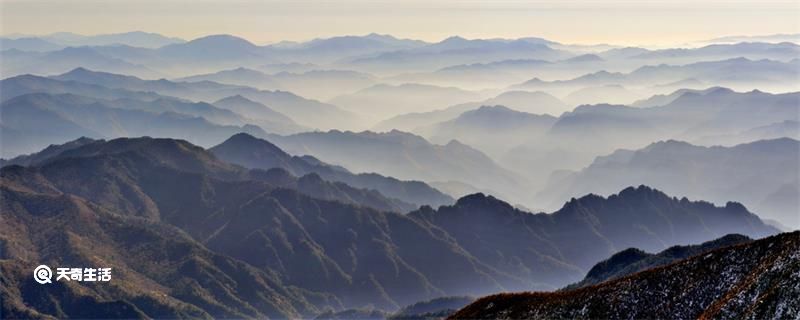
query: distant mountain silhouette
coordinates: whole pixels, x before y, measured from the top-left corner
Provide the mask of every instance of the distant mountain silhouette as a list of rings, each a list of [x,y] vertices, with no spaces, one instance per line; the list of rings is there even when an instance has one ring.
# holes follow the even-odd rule
[[[480,94],[452,87],[443,87],[415,84],[390,85],[379,84],[374,86],[363,89],[351,94],[342,95],[329,101],[348,110],[352,111],[376,121],[400,114],[417,111],[426,111],[434,107],[441,107],[483,99]]]
[[[93,46],[124,45],[133,47],[152,48],[157,48],[167,45],[185,42],[185,40],[178,38],[165,36],[160,34],[138,31],[130,32],[94,35],[88,36],[65,32],[55,33],[37,37],[39,38],[66,46]]]
[[[2,102],[22,95],[34,93],[61,94],[70,94],[105,99],[113,99],[128,98],[140,100],[149,101],[165,97],[151,92],[143,92],[134,90],[122,89],[112,89],[96,84],[90,84],[72,81],[60,81],[49,78],[31,75],[21,75],[0,80],[0,87],[3,91]],[[104,79],[98,79],[97,83],[103,83]]]
[[[729,147],[703,147],[672,140],[655,143],[638,150],[619,150],[605,157],[599,157],[589,166],[581,171],[558,180],[548,186],[543,194],[549,194],[552,200],[557,203],[575,195],[590,193],[609,194],[631,183],[644,183],[673,194],[690,196],[722,203],[730,199],[735,199],[745,204],[761,217],[773,219],[793,228],[800,228],[800,217],[795,213],[800,212],[797,195],[800,173],[796,162],[800,157],[800,141],[786,138],[771,140],[765,140]]]
[[[309,130],[307,128],[299,125],[288,117],[260,103],[251,100],[237,94],[233,96],[223,98],[214,102],[213,105],[233,111],[246,117],[254,123],[258,125],[267,132],[279,134],[287,134],[296,133]]]
[[[0,48],[5,51],[12,50],[25,51],[42,52],[58,50],[63,48],[65,46],[42,39],[33,37],[13,38],[0,38]],[[8,52],[4,52],[5,55]]]
[[[225,70],[214,73],[196,75],[177,79],[177,81],[188,82],[210,81],[227,84],[239,85],[268,90],[281,90],[290,91],[311,98],[326,100],[342,94],[356,91],[373,85],[377,82],[374,76],[364,73],[346,70],[311,70],[300,73],[284,72],[269,74],[256,70],[241,67],[235,69]]]
[[[571,63],[582,63],[593,62],[591,63],[597,62],[605,60],[599,56],[595,54],[585,54],[578,56],[574,57],[564,60],[564,62]]]
[[[428,44],[422,41],[406,39],[399,39],[390,35],[372,34],[361,36],[340,36],[328,38],[319,38],[300,43],[294,42],[286,42],[265,46],[264,48],[268,54],[279,58],[297,61],[308,61],[316,63],[336,63],[349,57],[358,57],[374,55],[381,53],[420,47]]]
[[[165,95],[198,101],[216,101],[231,96],[240,95],[246,98],[260,103],[291,118],[301,125],[326,129],[334,126],[351,124],[354,120],[353,114],[342,110],[332,105],[306,99],[286,91],[267,91],[246,87],[220,84],[213,82],[176,82],[165,80],[144,80],[128,76],[98,72],[82,69],[77,69],[70,72],[54,77],[60,80],[73,81],[103,86],[109,88],[118,88],[137,91],[150,91]]]
[[[708,135],[697,138],[691,140],[692,143],[708,146],[719,145],[728,146],[732,146],[746,142],[753,142],[759,140],[769,140],[783,138],[791,138],[796,140],[800,140],[800,121],[790,120],[785,120],[778,122],[752,128],[736,133],[727,133],[715,135]]]
[[[663,64],[642,66],[631,72],[627,73],[600,71],[587,74],[568,80],[545,81],[537,78],[532,79],[511,88],[522,90],[567,90],[574,90],[589,86],[623,85],[628,86],[651,86],[662,85],[689,79],[702,82],[731,87],[745,89],[757,87],[767,90],[773,89],[778,91],[797,90],[797,86],[792,86],[790,80],[796,77],[797,73],[798,61],[785,59],[777,60],[753,60],[734,55],[734,57],[716,61],[705,61],[671,65]],[[798,51],[800,46],[794,45]]]
[[[405,180],[416,180],[428,182],[441,181],[460,181],[492,190],[504,198],[514,202],[523,197],[522,186],[524,182],[511,172],[499,166],[490,158],[481,152],[457,141],[451,141],[444,145],[432,144],[420,136],[398,131],[376,133],[367,131],[358,133],[354,132],[328,131],[330,132],[310,132],[287,136],[269,136],[269,140],[291,154],[307,154],[324,160],[329,163],[343,166],[354,172],[374,172]]]
[[[255,59],[262,57],[261,49],[257,46],[244,39],[229,35],[209,35],[186,42],[167,45],[158,49],[158,53],[166,58],[191,60],[200,61],[212,60],[222,61],[234,59],[244,60]]]
[[[164,106],[172,103],[160,100],[151,102],[135,101],[121,102],[98,99],[68,94],[55,95],[38,93],[19,96],[3,102],[0,107],[4,121],[1,127],[4,139],[3,152],[4,157],[29,153],[48,145],[56,143],[61,143],[69,137],[113,138],[117,137],[149,135],[163,137],[179,137],[207,146],[217,143],[238,132],[248,132],[260,136],[266,136],[265,132],[257,126],[249,125],[221,125],[210,122],[202,117],[177,113]],[[206,104],[210,111],[216,108]],[[197,110],[194,106],[184,106]],[[172,106],[181,105],[180,101]],[[120,107],[132,107],[128,109]]]
[[[688,49],[668,49],[656,50],[642,53],[633,57],[636,59],[706,59],[735,58],[740,57],[750,59],[766,59],[787,60],[795,58],[800,54],[800,45],[795,43],[785,42],[776,43],[756,42],[740,42],[729,44],[712,44],[698,48]]]
[[[800,42],[800,34],[796,33],[784,33],[782,34],[759,35],[755,36],[728,36],[711,39],[704,41],[710,43],[726,43],[749,42],[765,42],[770,43],[793,42]]]
[[[406,83],[418,83],[445,86],[456,86],[467,89],[476,90],[492,87],[504,87],[518,83],[530,78],[531,74],[542,75],[561,69],[558,73],[563,73],[564,68],[555,63],[538,59],[527,58],[505,59],[499,61],[479,62],[444,66],[434,71],[426,72],[403,73],[387,78],[387,80]]]
[[[282,89],[282,86],[271,76],[257,70],[240,67],[235,69],[225,70],[209,74],[203,74],[185,77],[177,79],[175,81],[186,82],[192,82],[209,81],[226,84],[239,85],[271,90]]]
[[[540,41],[525,39],[477,39],[471,40],[456,36],[453,36],[436,43],[410,49],[393,51],[370,56],[351,59],[350,64],[356,67],[384,71],[392,70],[396,71],[401,70],[405,72],[446,67],[452,65],[516,59],[532,59],[550,60],[566,58],[573,55],[565,51],[553,49]]]
[[[800,232],[785,233],[749,243],[727,247],[661,267],[651,269],[622,278],[597,285],[569,291],[549,293],[545,292],[501,294],[485,297],[457,312],[449,319],[530,318],[717,318],[740,317],[767,318],[791,318],[800,306],[800,301],[795,298],[800,292],[796,283],[800,262],[797,250],[800,245]]]
[[[221,160],[251,168],[257,168],[267,170],[273,168],[281,168],[296,176],[300,176],[312,173],[316,174],[326,180],[342,182],[355,187],[376,190],[384,195],[417,205],[425,205],[438,206],[452,203],[454,199],[419,181],[403,181],[377,174],[353,174],[343,168],[329,165],[310,156],[292,156],[267,141],[242,133],[233,136],[221,144],[208,150]]]
[[[4,62],[0,70],[5,77],[28,74],[51,75],[63,73],[78,67],[83,67],[110,72],[133,75],[150,79],[160,77],[164,74],[144,65],[103,53],[91,47],[67,47],[59,50],[43,52],[3,52]]]
[[[540,115],[516,111],[503,106],[496,106],[482,106],[474,110],[468,111],[451,120],[442,122],[426,127],[418,128],[417,132],[429,137],[434,143],[445,143],[451,140],[458,140],[494,156],[502,156],[511,148],[526,142],[547,132],[558,119],[548,115]],[[497,143],[503,140],[503,144]]]
[[[591,86],[585,87],[571,92],[563,98],[565,102],[571,105],[580,105],[596,103],[623,104],[628,104],[636,101],[642,97],[641,93],[634,92],[621,85],[609,84],[610,85]]]
[[[477,109],[482,106],[491,106],[500,105],[518,111],[536,114],[548,114],[553,116],[557,116],[568,110],[568,106],[556,98],[544,92],[512,91],[508,91],[500,94],[495,97],[478,102],[470,102],[456,105],[433,111],[402,114],[380,122],[373,129],[376,131],[389,131],[393,129],[411,132],[418,132],[417,129],[453,119],[465,112]]]
[[[714,137],[737,136],[744,130],[766,126],[785,121],[798,121],[800,116],[800,93],[773,94],[759,91],[739,92],[724,88],[713,88],[706,90],[680,90],[668,96],[656,97],[645,103],[659,105],[652,107],[634,107],[604,104],[579,106],[572,111],[561,115],[547,134],[510,150],[500,162],[510,168],[530,176],[542,177],[541,173],[534,172],[538,168],[577,170],[590,164],[596,156],[610,153],[617,149],[640,149],[656,141],[673,139],[685,141],[713,141]],[[727,140],[725,144],[752,142],[747,136],[741,136],[744,140],[736,141]]]

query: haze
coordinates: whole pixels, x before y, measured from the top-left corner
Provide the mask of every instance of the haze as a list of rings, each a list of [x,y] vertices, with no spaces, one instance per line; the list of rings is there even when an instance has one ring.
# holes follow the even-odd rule
[[[467,38],[512,38],[538,36],[566,43],[666,46],[730,35],[749,35],[782,33],[799,30],[800,4],[795,1],[589,1],[452,1],[448,0],[426,1],[362,1],[356,0],[315,2],[307,1],[193,1],[177,0],[155,1],[27,1],[5,0],[0,2],[3,35],[20,34],[46,34],[56,32],[71,32],[83,34],[109,33],[142,30],[188,39],[210,34],[230,34],[246,38],[255,43],[264,44],[286,40],[297,41],[347,34],[363,35],[367,31],[435,42],[452,35],[460,35]]]

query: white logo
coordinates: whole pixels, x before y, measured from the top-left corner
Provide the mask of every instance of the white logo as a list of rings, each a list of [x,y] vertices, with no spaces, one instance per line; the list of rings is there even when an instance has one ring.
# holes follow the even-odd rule
[[[52,271],[48,266],[44,265],[39,265],[34,271],[34,280],[41,284],[52,283],[51,279],[53,274],[52,275]]]
[[[34,271],[34,278],[38,283],[43,284],[61,281],[62,280],[69,282],[70,281],[87,282],[109,282],[111,279],[111,268],[80,268],[60,267],[56,268],[57,276],[55,280],[52,280],[53,274],[52,270],[46,265],[39,265]]]

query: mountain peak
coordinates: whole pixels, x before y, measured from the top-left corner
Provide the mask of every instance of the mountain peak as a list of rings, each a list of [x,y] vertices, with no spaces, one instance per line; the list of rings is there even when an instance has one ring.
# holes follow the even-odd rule
[[[247,40],[242,38],[231,35],[223,34],[218,34],[216,35],[211,35],[198,38],[192,40],[186,43],[189,44],[216,44],[237,45],[250,46],[255,47],[255,45]]]
[[[119,138],[107,141],[103,140],[97,140],[63,152],[55,159],[78,158],[105,157],[111,156],[116,157],[123,157],[136,161],[150,161],[154,164],[190,172],[206,172],[216,175],[221,178],[227,178],[237,176],[239,170],[235,167],[219,160],[209,152],[184,140],[167,138],[136,137],[138,138]]]
[[[236,94],[231,96],[225,97],[216,101],[217,102],[215,102],[211,104],[239,103],[257,103],[245,97],[240,94]]]
[[[645,185],[640,185],[637,187],[630,186],[620,191],[617,195],[620,197],[636,197],[644,195],[656,195],[665,197],[669,197],[666,194],[658,190]]]
[[[241,132],[236,134],[235,134],[226,140],[218,146],[232,145],[240,147],[244,147],[250,149],[258,147],[267,147],[273,151],[288,156],[285,152],[278,147],[266,140],[255,137],[247,133]]]
[[[505,212],[508,210],[515,210],[514,207],[507,203],[490,195],[486,195],[480,192],[478,193],[470,194],[462,197],[457,200],[454,207],[461,208],[482,208],[492,212]]]
[[[451,36],[443,40],[442,39],[442,43],[457,43],[470,41],[467,39],[457,35],[455,36]]]

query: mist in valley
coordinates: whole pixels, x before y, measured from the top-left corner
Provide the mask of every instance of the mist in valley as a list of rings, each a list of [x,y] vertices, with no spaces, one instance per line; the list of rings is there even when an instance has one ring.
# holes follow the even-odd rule
[[[454,34],[435,40],[370,33],[318,37],[310,40],[262,42],[224,33],[188,38],[134,31],[94,35],[63,33],[0,36],[0,134],[4,216],[14,223],[0,229],[0,266],[14,275],[29,272],[21,261],[39,255],[55,261],[91,261],[83,247],[102,247],[128,279],[153,284],[152,292],[135,285],[108,292],[65,288],[65,297],[93,296],[100,300],[121,296],[146,317],[306,318],[320,315],[348,317],[389,317],[462,308],[479,296],[508,291],[555,290],[580,281],[595,264],[630,246],[656,253],[675,245],[699,244],[736,232],[755,239],[800,228],[800,34],[729,36],[663,46],[574,43],[539,37],[467,37]],[[72,215],[91,226],[81,229],[36,229],[30,217],[46,207]],[[44,302],[28,307],[14,291],[3,291],[12,303],[2,307],[23,318],[50,307]],[[74,237],[64,249],[76,252],[73,258],[54,256],[45,237]],[[137,263],[149,259],[165,270],[179,267],[189,274],[159,278],[157,270]],[[141,230],[159,246],[150,248],[122,230]],[[53,317],[92,316],[69,309]],[[258,281],[246,284],[235,274],[252,274]],[[192,256],[158,254],[186,249]],[[23,288],[22,282],[8,279],[8,287]]]

